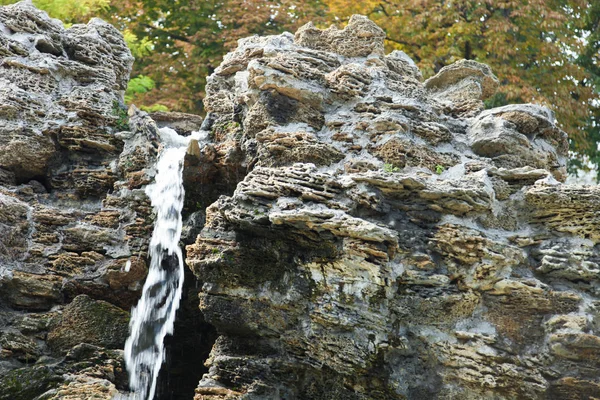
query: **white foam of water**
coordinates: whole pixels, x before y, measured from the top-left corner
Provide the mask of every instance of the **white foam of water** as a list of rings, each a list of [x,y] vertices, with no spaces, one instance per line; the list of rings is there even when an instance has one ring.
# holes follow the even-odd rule
[[[137,305],[132,311],[130,325],[130,334],[125,346],[125,360],[129,376],[129,383],[132,394],[127,398],[139,400],[153,400],[155,393],[158,374],[164,359],[164,337],[168,334],[172,334],[176,311],[179,305],[183,284],[184,273],[182,252],[178,245],[180,239],[182,227],[181,211],[183,206],[184,192],[182,176],[183,160],[189,139],[199,139],[203,136],[197,133],[188,138],[179,137],[171,128],[161,128],[160,134],[164,148],[160,155],[156,166],[157,172],[155,183],[146,187],[146,193],[149,197],[156,213],[155,225],[149,249],[151,264],[143,289],[142,296]]]

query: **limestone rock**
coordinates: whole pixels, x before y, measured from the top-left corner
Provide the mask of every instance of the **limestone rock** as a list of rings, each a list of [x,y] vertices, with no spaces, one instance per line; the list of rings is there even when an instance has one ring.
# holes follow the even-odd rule
[[[61,22],[36,9],[29,0],[0,8],[0,310],[0,399],[21,400],[39,398],[83,398],[94,391],[107,397],[125,388],[121,353],[104,348],[121,348],[127,333],[127,310],[136,301],[147,271],[146,262],[147,243],[152,227],[151,207],[141,187],[152,180],[152,169],[157,153],[156,124],[144,113],[133,111],[130,117],[122,103],[133,59],[121,34],[117,29],[98,19],[66,29]],[[102,346],[77,360],[72,349],[87,341]]]
[[[51,367],[41,365],[15,370],[9,372],[0,378],[0,399],[5,400],[29,400],[33,399],[54,387],[58,386],[62,380],[60,376],[55,374]]]
[[[386,55],[385,60],[388,67],[393,71],[401,75],[411,75],[415,78],[420,81],[423,79],[422,75],[418,67],[412,59],[407,54],[402,51],[394,50],[390,54]]]
[[[58,276],[34,274],[19,271],[15,271],[10,275],[4,276],[0,282],[2,285],[4,298],[8,303],[14,307],[22,309],[41,310],[49,310],[54,304],[62,302],[62,295],[60,291],[61,284],[61,280]]]
[[[480,156],[490,157],[496,166],[504,168],[520,168],[528,166],[545,169],[553,173],[554,177],[563,182],[566,178],[565,160],[567,156],[568,147],[566,134],[556,127],[553,122],[554,117],[548,108],[532,105],[510,105],[482,112],[475,120],[469,129],[468,133],[473,151]]]
[[[367,56],[371,54],[383,55],[383,39],[385,39],[385,32],[366,17],[358,15],[353,15],[348,24],[342,31],[333,26],[325,30],[316,29],[313,24],[309,23],[298,30],[295,35],[295,43],[301,46],[313,49],[330,51],[348,57],[354,57]]]
[[[461,60],[453,64],[444,67],[434,76],[430,78],[424,83],[427,88],[438,93],[442,92],[446,96],[459,95],[468,99],[477,99],[484,100],[493,95],[499,83],[497,78],[493,74],[491,70],[487,65],[476,62],[472,60]]]
[[[8,44],[9,51],[2,55],[0,102],[2,106],[0,114],[0,168],[13,172],[18,182],[26,182],[31,178],[44,176],[60,154],[61,149],[71,149],[87,153],[91,151],[115,152],[119,145],[109,134],[119,129],[119,114],[133,59],[120,33],[112,26],[98,19],[93,19],[86,25],[74,25],[66,30],[60,21],[49,18],[46,13],[36,9],[31,2],[24,1],[0,8],[0,22],[4,28],[0,34],[0,41]]]
[[[69,382],[62,385],[50,393],[44,395],[44,399],[53,400],[77,400],[85,398],[91,398],[101,400],[112,400],[118,393],[118,391],[113,383],[108,380],[82,376],[78,376]]]
[[[48,345],[55,351],[65,351],[80,343],[86,343],[112,349],[121,348],[124,344],[128,334],[128,327],[129,319],[126,312],[104,301],[95,301],[86,295],[80,295],[65,307],[55,326],[48,332]]]
[[[30,338],[19,333],[13,332],[2,332],[0,335],[0,345],[2,349],[1,351],[4,359],[5,358],[13,357],[20,361],[27,362],[34,362],[40,355],[40,349],[36,342]]]
[[[65,399],[103,398],[109,399],[117,393],[117,387],[124,388],[126,377],[122,357],[122,351],[105,351],[98,347],[87,344],[81,344],[76,346],[60,361],[48,359],[25,368],[15,369],[5,374],[0,375],[0,400]]]
[[[487,65],[476,62],[472,60],[460,60],[455,63],[444,67],[434,76],[424,82],[425,87],[429,89],[433,96],[444,104],[445,104],[449,112],[464,117],[474,116],[483,110],[484,106],[482,101],[492,96],[495,92],[499,82]]]
[[[467,59],[445,67],[437,75],[423,82],[417,67],[404,52],[384,56],[381,45],[384,34],[363,17],[354,17],[344,30],[306,25],[295,34],[243,39],[208,79],[206,103],[208,114],[202,128],[207,131],[212,143],[198,148],[183,174],[205,176],[225,170],[237,171],[234,188],[205,209],[206,195],[189,194],[201,204],[201,218],[191,219],[186,231],[196,241],[187,247],[186,262],[203,286],[198,289],[201,311],[220,334],[206,363],[209,369],[198,385],[195,399],[305,398],[310,399],[455,399],[578,398],[597,394],[599,319],[597,208],[596,188],[564,185],[568,141],[547,108],[534,105],[512,105],[484,111],[484,100],[493,94],[499,82],[487,66]],[[213,191],[216,186],[203,177],[202,191]]]

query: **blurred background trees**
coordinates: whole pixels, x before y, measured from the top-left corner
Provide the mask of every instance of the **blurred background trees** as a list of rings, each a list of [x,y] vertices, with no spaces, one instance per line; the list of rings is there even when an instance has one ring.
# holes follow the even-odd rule
[[[149,110],[168,110],[203,114],[202,102],[206,78],[219,64],[224,54],[235,47],[238,39],[255,34],[262,35],[293,31],[311,19],[318,26],[325,27],[332,23],[343,25],[351,15],[357,13],[367,15],[387,32],[386,48],[403,50],[415,60],[427,79],[443,67],[464,57],[488,64],[501,81],[500,90],[486,105],[492,107],[511,103],[532,102],[546,105],[554,111],[563,129],[568,132],[574,154],[570,164],[574,168],[585,169],[600,162],[600,3],[596,0],[282,0],[34,0],[34,4],[68,23],[86,22],[92,16],[99,16],[122,29],[136,59],[126,100]],[[12,3],[16,0],[0,0],[0,4]]]
[[[134,75],[139,73],[149,77],[156,83],[156,89],[141,93],[133,97],[134,103],[149,106],[156,104],[166,105],[169,109],[198,113],[202,112],[205,80],[220,63],[224,54],[236,47],[238,39],[256,34],[261,35],[276,34],[288,30],[294,30],[311,19],[321,20],[324,16],[324,5],[317,1],[301,1],[283,0],[275,1],[253,0],[238,1],[232,0],[143,0],[113,1],[105,17],[121,29],[128,29],[139,38],[147,38],[152,41],[153,51],[139,58],[134,68]]]

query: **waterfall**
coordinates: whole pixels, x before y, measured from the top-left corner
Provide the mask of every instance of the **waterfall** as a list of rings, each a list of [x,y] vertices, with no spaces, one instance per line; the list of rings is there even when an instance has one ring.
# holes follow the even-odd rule
[[[157,172],[154,184],[147,186],[146,191],[156,214],[154,229],[149,248],[150,264],[148,275],[143,288],[142,295],[136,307],[132,310],[130,324],[130,334],[125,345],[125,361],[129,376],[129,383],[132,393],[128,398],[138,400],[152,400],[155,394],[158,375],[164,359],[164,339],[167,334],[172,334],[176,312],[179,306],[183,286],[184,272],[182,252],[178,245],[181,236],[182,224],[181,212],[184,200],[184,192],[182,174],[184,157],[189,139],[200,139],[197,133],[187,138],[178,136],[176,132],[169,128],[161,128],[160,134],[163,147],[156,165]]]

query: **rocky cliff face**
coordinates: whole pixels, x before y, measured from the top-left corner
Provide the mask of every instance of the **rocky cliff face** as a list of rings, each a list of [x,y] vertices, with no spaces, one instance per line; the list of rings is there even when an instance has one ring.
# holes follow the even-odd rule
[[[401,51],[383,55],[383,31],[364,17],[354,16],[347,28],[320,30],[309,24],[294,34],[244,39],[208,80],[204,129],[209,132],[210,144],[190,144],[184,168],[186,263],[190,271],[169,357],[176,381],[163,378],[161,399],[588,399],[600,397],[599,189],[564,185],[567,140],[548,108],[532,105],[516,105],[486,110],[482,101],[493,93],[499,82],[487,66],[471,61],[456,62],[425,82],[412,60]],[[200,118],[174,114],[149,116],[132,108],[127,116],[121,100],[133,59],[118,31],[98,19],[66,29],[27,2],[0,8],[0,346],[0,400],[109,398],[127,390],[121,349],[127,335],[128,311],[137,300],[147,269],[147,248],[154,218],[143,188],[152,181],[159,143],[158,126],[171,125],[184,136],[199,128]],[[177,387],[198,386],[195,395]]]
[[[244,39],[208,80],[206,106],[217,159],[246,169],[232,196],[223,197],[206,209],[206,223],[195,243],[187,247],[187,263],[201,283],[200,310],[220,334],[207,363],[211,370],[201,380],[195,399],[245,398],[354,399],[584,399],[600,397],[600,347],[598,301],[600,191],[594,187],[564,186],[567,139],[548,108],[527,104],[484,110],[483,100],[492,94],[499,82],[487,66],[471,61],[456,62],[424,82],[414,62],[401,51],[383,55],[384,32],[364,17],[354,16],[345,29],[320,30],[309,24],[292,34]]]
[[[133,117],[129,125],[123,97],[133,59],[120,33],[113,27],[98,19],[65,29],[60,21],[51,19],[28,1],[0,8],[0,399],[31,400],[44,393],[43,399],[82,399],[91,394],[108,399],[127,382],[123,368],[121,349],[128,333],[128,310],[137,299],[146,273],[146,254],[152,223],[150,204],[140,188],[151,178],[142,168],[153,166],[156,151],[155,134],[145,128],[143,119]]]

